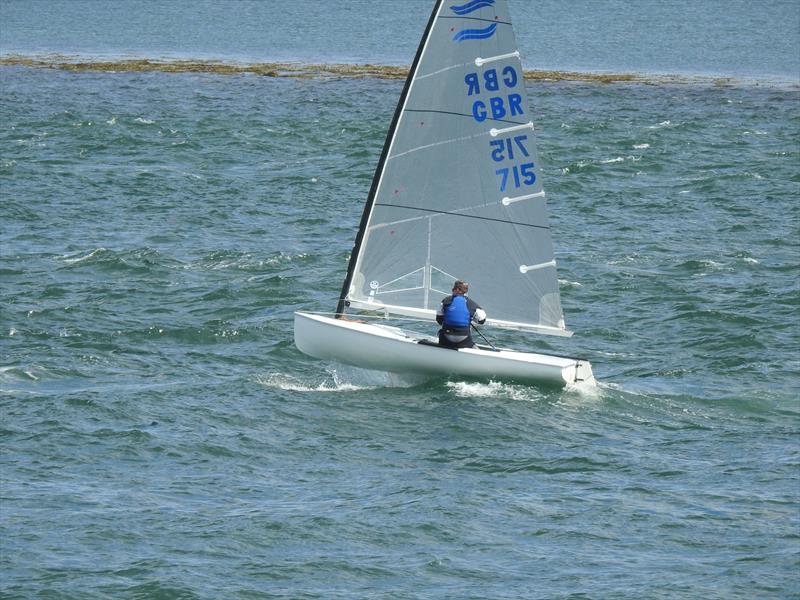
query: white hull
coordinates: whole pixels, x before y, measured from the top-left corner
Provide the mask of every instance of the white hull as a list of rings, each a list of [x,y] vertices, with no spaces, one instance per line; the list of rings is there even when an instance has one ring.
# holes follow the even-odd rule
[[[474,348],[454,350],[418,343],[422,336],[393,327],[296,311],[294,330],[295,345],[304,353],[320,359],[339,362],[363,368],[389,372],[437,375],[455,375],[479,378],[536,381],[558,385],[593,380],[589,361],[542,354],[526,353],[502,349],[498,351]]]

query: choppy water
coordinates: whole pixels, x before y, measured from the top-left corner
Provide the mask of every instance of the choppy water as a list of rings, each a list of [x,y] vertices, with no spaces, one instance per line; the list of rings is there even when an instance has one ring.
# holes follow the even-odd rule
[[[369,182],[402,82],[372,80],[305,80],[205,74],[81,73],[4,67],[0,77],[0,598],[791,598],[800,596],[800,291],[799,286],[800,93],[794,88],[763,86],[536,84],[530,88],[560,270],[564,308],[574,339],[537,345],[590,357],[599,388],[555,390],[509,384],[441,379],[417,385],[307,359],[292,346],[292,312],[333,309]]]

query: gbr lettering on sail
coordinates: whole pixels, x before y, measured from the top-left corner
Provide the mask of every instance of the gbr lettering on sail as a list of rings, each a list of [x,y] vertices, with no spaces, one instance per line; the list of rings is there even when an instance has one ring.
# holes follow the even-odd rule
[[[506,66],[499,72],[493,68],[487,69],[480,74],[476,72],[468,73],[465,77],[465,82],[467,86],[467,97],[482,96],[473,100],[472,107],[472,115],[476,121],[482,122],[491,117],[496,120],[524,114],[521,95],[510,91],[517,86],[519,78],[513,66]]]

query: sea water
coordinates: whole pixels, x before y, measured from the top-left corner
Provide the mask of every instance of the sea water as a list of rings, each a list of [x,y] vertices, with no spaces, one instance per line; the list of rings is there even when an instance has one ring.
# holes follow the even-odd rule
[[[570,340],[512,338],[534,349],[579,353],[592,361],[599,385],[562,389],[446,378],[420,383],[309,359],[292,345],[293,310],[333,310],[365,197],[403,81],[339,78],[267,78],[250,75],[81,72],[8,66],[0,68],[0,598],[795,598],[800,596],[800,291],[799,286],[800,94],[796,85],[799,11],[793,3],[620,3],[608,1],[557,10],[554,1],[539,5],[552,24],[541,28],[537,4],[511,3],[527,67],[709,75],[733,80],[651,84],[529,83],[567,323],[577,334]],[[408,63],[427,15],[428,3],[46,3],[0,3],[0,48],[5,55],[115,56]],[[556,41],[586,30],[585,45],[558,45],[538,63],[537,30]],[[653,25],[669,17],[683,33]],[[709,60],[697,51],[704,31]]]

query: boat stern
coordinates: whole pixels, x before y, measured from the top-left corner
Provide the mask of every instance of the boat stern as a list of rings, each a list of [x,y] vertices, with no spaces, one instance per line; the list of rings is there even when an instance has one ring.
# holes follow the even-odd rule
[[[595,381],[591,365],[588,360],[576,359],[573,364],[563,369],[562,374],[564,379],[568,384],[575,383],[594,383]]]

